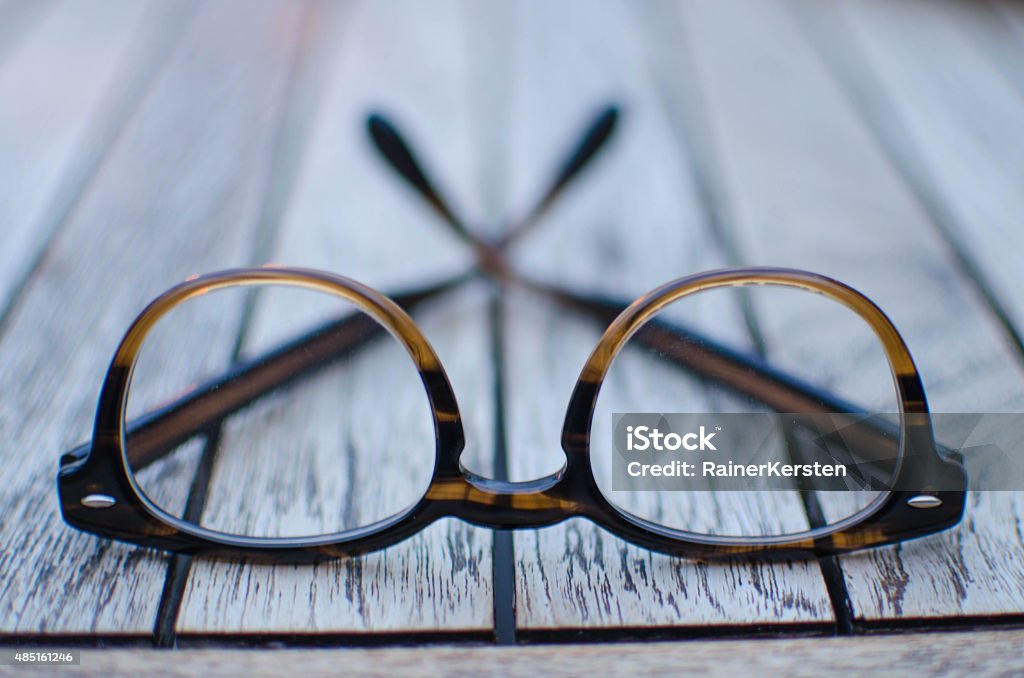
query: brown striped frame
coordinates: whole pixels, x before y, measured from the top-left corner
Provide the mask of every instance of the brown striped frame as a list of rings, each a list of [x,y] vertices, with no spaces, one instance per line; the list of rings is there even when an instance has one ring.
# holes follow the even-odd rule
[[[632,544],[676,556],[707,558],[739,556],[778,557],[831,555],[931,534],[956,524],[963,515],[967,477],[960,463],[940,456],[933,436],[923,386],[909,350],[890,320],[864,295],[830,278],[799,270],[776,268],[725,269],[687,276],[661,286],[624,309],[607,328],[584,367],[569,402],[561,439],[566,462],[558,472],[532,481],[508,482],[479,476],[460,466],[465,439],[456,397],[438,357],[411,317],[394,300],[358,282],[330,273],[306,269],[273,267],[227,271],[198,277],[174,287],[153,301],[132,324],[116,351],[101,392],[91,447],[63,456],[58,482],[63,517],[70,525],[106,537],[181,553],[284,562],[306,562],[365,553],[395,544],[443,517],[452,517],[495,529],[538,528],[574,517],[585,517]],[[252,538],[215,532],[167,514],[145,497],[132,475],[125,447],[125,410],[134,367],[146,334],[167,311],[195,296],[223,287],[268,284],[294,285],[338,295],[367,313],[404,346],[419,372],[432,410],[435,436],[435,467],[426,493],[408,510],[369,526],[328,535],[296,538]],[[705,535],[667,528],[635,516],[611,503],[599,490],[591,468],[590,432],[592,417],[603,379],[621,347],[661,308],[688,295],[710,288],[750,285],[779,285],[821,294],[848,307],[866,321],[880,339],[890,363],[900,404],[901,449],[893,487],[907,488],[884,493],[853,518],[798,534],[764,537],[736,537]],[[907,503],[922,494],[938,498],[942,503],[924,511]],[[82,501],[99,494],[112,500],[111,507],[88,506]]]

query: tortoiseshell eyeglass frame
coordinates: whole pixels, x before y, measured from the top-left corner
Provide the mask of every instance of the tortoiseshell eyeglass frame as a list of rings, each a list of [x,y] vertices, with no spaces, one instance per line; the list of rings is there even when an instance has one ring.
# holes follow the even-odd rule
[[[464,445],[463,424],[453,389],[434,350],[408,314],[395,301],[367,286],[334,274],[307,269],[267,268],[235,270],[203,276],[176,286],[150,304],[128,330],[115,355],[101,393],[92,445],[85,455],[65,457],[58,483],[63,514],[68,524],[104,536],[182,553],[301,562],[358,554],[391,546],[445,516],[492,528],[538,528],[574,517],[585,517],[628,542],[670,555],[695,557],[827,555],[896,542],[941,530],[960,521],[967,480],[960,464],[940,456],[932,432],[921,381],[909,351],[889,319],[868,298],[832,279],[803,271],[773,268],[725,269],[688,276],[663,285],[624,309],[610,324],[584,366],[570,400],[562,432],[565,467],[549,476],[526,482],[499,481],[470,473],[459,464]],[[340,296],[370,316],[403,345],[418,370],[431,407],[435,437],[434,469],[428,488],[420,500],[399,514],[369,526],[333,534],[299,538],[250,538],[212,531],[168,514],[148,500],[133,477],[126,442],[125,412],[133,370],[146,334],[166,312],[193,297],[224,287],[271,284],[293,285]],[[622,346],[662,308],[690,294],[715,288],[753,284],[784,286],[821,294],[850,308],[866,321],[881,341],[891,366],[900,405],[900,451],[893,486],[919,490],[884,492],[853,518],[798,534],[767,537],[732,537],[697,534],[661,526],[633,515],[609,502],[599,489],[591,469],[591,422],[603,379]],[[907,502],[922,495],[935,497],[942,503],[926,511],[915,508]],[[107,496],[110,506],[89,506],[88,497]]]
[[[662,553],[693,558],[825,556],[896,542],[937,532],[956,524],[963,515],[967,479],[955,455],[936,446],[921,380],[906,345],[884,313],[862,294],[830,278],[803,271],[779,268],[739,268],[707,272],[674,280],[631,303],[539,282],[512,269],[505,252],[537,224],[567,186],[579,175],[611,137],[620,113],[609,105],[593,119],[533,209],[493,242],[480,237],[462,223],[426,175],[407,142],[388,119],[376,113],[368,118],[367,132],[384,160],[476,254],[477,266],[451,280],[389,297],[345,277],[307,269],[273,268],[240,269],[199,277],[172,288],[150,304],[128,330],[114,357],[101,392],[92,442],[62,455],[58,481],[62,512],[67,523],[98,535],[181,553],[277,562],[309,562],[369,552],[396,544],[442,517],[453,517],[495,529],[538,528],[574,517],[585,517],[629,542]],[[669,324],[652,317],[663,307],[697,291],[753,284],[779,285],[824,295],[854,310],[877,334],[889,360],[900,405],[899,431],[862,428],[867,445],[891,447],[898,432],[899,450],[887,449],[883,457],[897,460],[890,486],[900,489],[884,492],[852,518],[797,534],[750,538],[706,535],[668,528],[634,516],[607,500],[598,487],[591,469],[590,429],[601,383],[617,353],[630,338],[676,366],[778,412],[857,413],[859,408],[780,370],[759,357],[737,352],[688,328]],[[340,360],[370,340],[384,335],[384,329],[402,343],[418,369],[434,415],[435,459],[432,477],[424,496],[405,511],[375,524],[335,534],[300,538],[252,538],[218,533],[164,512],[145,497],[132,474],[261,397]],[[528,482],[510,482],[474,475],[459,464],[464,441],[461,417],[451,385],[435,353],[407,313],[480,276],[502,285],[517,284],[608,326],[583,369],[570,400],[562,432],[565,466],[554,474]],[[238,364],[174,402],[133,422],[124,421],[133,367],[146,334],[164,313],[193,297],[221,287],[271,284],[299,286],[341,296],[365,312],[333,321],[253,359]]]

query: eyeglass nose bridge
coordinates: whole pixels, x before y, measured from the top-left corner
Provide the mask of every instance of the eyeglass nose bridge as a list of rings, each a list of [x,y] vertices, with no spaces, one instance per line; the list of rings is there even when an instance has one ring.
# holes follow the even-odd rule
[[[439,516],[455,517],[473,524],[493,529],[538,528],[555,524],[572,517],[592,515],[595,509],[592,480],[587,469],[568,463],[554,473],[527,481],[512,481],[482,476],[461,466],[457,472],[440,474],[433,479],[423,500],[430,502]]]

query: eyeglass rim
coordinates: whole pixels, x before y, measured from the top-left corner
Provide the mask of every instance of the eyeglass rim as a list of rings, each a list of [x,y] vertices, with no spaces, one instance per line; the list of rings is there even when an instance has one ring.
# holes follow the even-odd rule
[[[921,492],[884,491],[853,516],[824,526],[795,533],[757,537],[703,535],[659,525],[634,514],[602,496],[613,513],[626,524],[606,525],[614,530],[628,529],[660,539],[703,542],[719,556],[721,551],[749,554],[751,550],[803,549],[815,552],[836,553],[889,542],[883,535],[903,534],[897,541],[919,535],[913,526],[922,516],[906,511],[908,499],[928,493],[942,500],[941,510],[932,514],[935,524],[955,524],[962,516],[966,478],[960,465],[940,457],[930,424],[928,404],[917,367],[906,344],[888,316],[864,294],[833,278],[804,270],[778,267],[733,267],[701,272],[670,281],[640,297],[609,324],[583,367],[570,400],[563,425],[562,444],[569,466],[578,465],[591,476],[591,435],[594,411],[608,370],[627,342],[662,309],[692,294],[720,288],[769,285],[817,293],[848,308],[866,322],[881,342],[898,397],[900,446],[893,487],[921,487]],[[929,490],[929,482],[942,477],[937,487],[959,486],[960,491]]]
[[[467,474],[458,463],[464,444],[464,432],[455,394],[436,353],[410,316],[387,296],[351,279],[321,270],[276,267],[238,269],[194,277],[159,296],[137,317],[117,349],[102,389],[90,455],[81,463],[62,471],[59,478],[62,510],[68,523],[107,536],[175,551],[237,557],[263,556],[275,561],[317,560],[367,552],[399,542],[437,519],[451,516],[490,527],[538,527],[576,516],[586,517],[633,543],[673,555],[708,557],[757,554],[836,553],[927,534],[960,521],[964,493],[944,492],[944,510],[924,515],[919,511],[906,512],[901,493],[891,492],[851,524],[777,537],[723,537],[678,531],[645,521],[610,503],[597,487],[590,464],[590,424],[603,377],[619,349],[659,309],[686,295],[716,287],[756,284],[780,284],[816,292],[844,303],[867,320],[883,341],[900,397],[901,414],[928,414],[921,380],[905,343],[885,314],[864,295],[833,279],[805,271],[777,268],[735,268],[704,272],[676,279],[639,298],[610,324],[585,365],[571,397],[562,434],[566,465],[553,475],[525,483],[509,483]],[[217,288],[261,284],[295,285],[342,296],[370,315],[403,344],[421,375],[435,422],[435,467],[430,484],[421,499],[406,510],[373,525],[328,535],[292,538],[242,537],[211,530],[169,515],[146,498],[131,473],[124,445],[124,416],[132,372],[146,334],[164,314],[187,299]],[[904,428],[903,441],[912,441],[927,462],[946,472],[952,472],[938,454],[927,421]],[[114,508],[90,513],[81,506],[82,493],[102,491],[117,497]],[[495,523],[495,514],[505,514],[501,523]]]

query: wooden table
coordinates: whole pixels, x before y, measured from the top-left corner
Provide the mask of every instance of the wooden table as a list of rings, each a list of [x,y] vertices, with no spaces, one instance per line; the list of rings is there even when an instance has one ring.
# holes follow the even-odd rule
[[[865,292],[890,314],[914,351],[934,411],[1023,411],[1024,395],[1024,6],[1007,2],[930,1],[592,2],[141,2],[136,0],[8,1],[0,3],[0,266],[0,632],[5,642],[151,645],[463,643],[815,635],[1020,625],[1024,620],[1024,493],[973,493],[960,526],[928,539],[824,561],[700,563],[651,554],[577,519],[549,529],[500,535],[448,519],[386,552],[315,567],[244,565],[201,560],[173,566],[167,556],[73,532],[60,520],[53,481],[58,453],[88,438],[98,388],[119,335],[147,300],[189,274],[271,261],[333,270],[387,291],[439,279],[468,265],[471,253],[372,155],[362,121],[371,106],[391,112],[409,133],[446,195],[478,232],[492,234],[531,205],[581,122],[609,99],[623,103],[621,133],[515,253],[517,266],[548,279],[618,296],[634,296],[678,275],[733,264],[782,264],[830,274]],[[496,308],[483,285],[422,326],[450,372],[467,419],[470,467],[525,480],[559,466],[558,433],[568,394],[595,337],[572,317],[509,290]],[[1019,632],[993,645],[1024,662]]]

